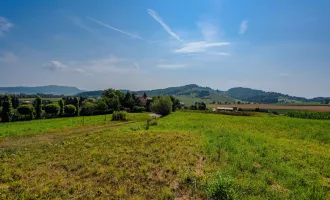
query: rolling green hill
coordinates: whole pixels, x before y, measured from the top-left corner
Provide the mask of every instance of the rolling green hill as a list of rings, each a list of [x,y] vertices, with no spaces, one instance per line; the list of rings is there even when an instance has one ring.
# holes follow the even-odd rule
[[[64,86],[52,85],[48,85],[50,86],[46,86],[28,87],[24,87],[20,86],[16,87],[0,87],[0,94],[2,93],[17,94],[21,93],[26,94],[39,94],[37,93],[44,94],[69,95],[73,95],[84,91],[79,89],[76,87]]]

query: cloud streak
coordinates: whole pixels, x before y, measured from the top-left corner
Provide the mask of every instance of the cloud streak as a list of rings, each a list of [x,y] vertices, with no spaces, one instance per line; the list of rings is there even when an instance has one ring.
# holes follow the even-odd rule
[[[155,11],[151,9],[146,10],[148,11],[149,15],[155,19],[164,29],[164,30],[174,38],[179,41],[182,41],[178,35],[171,30],[171,29]]]
[[[193,53],[204,52],[209,48],[224,46],[228,45],[231,43],[227,42],[209,43],[204,41],[200,41],[198,42],[193,42],[185,44],[181,49],[174,50],[174,53]]]
[[[93,32],[93,29],[90,28],[84,24],[80,18],[74,17],[69,17],[69,18],[72,22],[73,24],[81,28],[87,30],[85,31]]]
[[[245,34],[248,28],[248,21],[247,20],[243,20],[240,25],[239,35],[240,34],[241,35]]]
[[[59,61],[50,61],[50,62],[43,65],[43,68],[48,70],[53,71],[65,69],[68,67]]]
[[[140,40],[149,42],[149,41],[137,35],[130,33],[126,31],[124,31],[109,25],[105,23],[91,17],[86,16],[88,17],[87,18],[105,27],[118,32],[132,37],[133,38],[138,39]]]
[[[186,65],[180,64],[158,64],[157,66],[158,68],[167,69],[179,69],[186,68]]]
[[[7,32],[14,26],[9,20],[4,17],[1,17],[0,15],[0,36],[2,36],[6,33],[4,32]]]

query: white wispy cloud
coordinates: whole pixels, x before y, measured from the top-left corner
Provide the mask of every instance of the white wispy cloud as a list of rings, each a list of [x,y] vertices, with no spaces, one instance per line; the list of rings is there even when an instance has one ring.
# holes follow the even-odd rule
[[[53,71],[58,70],[62,70],[67,68],[68,67],[59,61],[50,61],[50,62],[43,65],[43,68],[49,70]]]
[[[140,67],[138,63],[134,62],[134,66],[136,69],[140,69]]]
[[[4,32],[7,32],[14,26],[9,20],[4,17],[1,17],[0,15],[0,36],[2,36],[6,33]]]
[[[219,32],[219,28],[212,23],[208,21],[199,21],[198,23],[197,21],[197,26],[200,30],[203,36],[206,41],[212,41],[217,39],[218,37]]]
[[[173,51],[176,53],[193,53],[204,52],[209,48],[224,46],[231,44],[228,42],[217,42],[211,43],[204,41],[200,41],[198,42],[193,42],[185,44],[183,44],[185,45],[181,48]]]
[[[241,35],[246,33],[246,32],[248,28],[248,20],[243,20],[240,25],[239,34],[241,34]]]
[[[124,31],[109,25],[105,23],[91,17],[86,17],[89,19],[103,26],[113,30],[121,33],[132,37],[133,38],[139,39],[145,41],[149,41],[137,35],[130,33],[126,31]]]
[[[11,52],[7,52],[0,54],[0,62],[9,64],[10,63],[14,63],[18,62],[18,57],[14,54]]]
[[[171,29],[155,11],[151,9],[146,10],[148,11],[149,15],[154,18],[157,22],[161,24],[161,25],[167,33],[168,33],[174,38],[179,41],[182,41],[178,35],[171,30]]]
[[[284,73],[282,73],[278,75],[282,76],[290,76],[290,74]]]
[[[158,68],[169,69],[179,69],[186,68],[187,66],[183,64],[158,64],[157,66]]]
[[[226,52],[210,52],[210,54],[215,55],[228,56],[232,55],[231,54]]]
[[[75,68],[71,70],[74,72],[81,73],[83,74],[86,73],[86,70],[79,68]]]

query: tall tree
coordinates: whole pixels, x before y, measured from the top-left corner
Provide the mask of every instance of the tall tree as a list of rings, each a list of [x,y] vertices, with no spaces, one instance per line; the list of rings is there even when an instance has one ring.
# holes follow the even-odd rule
[[[58,115],[62,116],[64,112],[64,102],[61,98],[61,100],[59,100],[59,103],[58,101],[60,108],[60,114]]]
[[[19,99],[17,95],[13,95],[11,96],[12,100],[12,107],[15,109],[19,106],[20,102],[19,103]]]
[[[79,116],[80,114],[79,100],[76,96],[73,101],[74,101],[74,105],[76,108],[76,116]]]
[[[36,118],[39,119],[41,118],[42,108],[42,100],[40,96],[37,96],[37,97],[34,102],[34,105],[36,113]]]
[[[124,99],[123,106],[127,108],[133,109],[134,105],[134,101],[131,94],[127,91],[127,92],[124,97]]]
[[[144,91],[143,97],[146,98],[147,98],[147,95]]]
[[[13,112],[12,109],[12,103],[10,95],[7,94],[3,99],[3,106],[1,114],[1,118],[2,122],[10,122],[12,119]]]

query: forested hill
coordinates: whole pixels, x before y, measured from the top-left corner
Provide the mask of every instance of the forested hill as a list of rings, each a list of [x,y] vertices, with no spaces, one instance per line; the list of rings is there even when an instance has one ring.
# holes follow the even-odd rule
[[[234,87],[236,88],[232,88],[225,92],[226,95],[233,98],[251,102],[269,103],[288,102],[292,101],[303,102],[317,102],[324,103],[328,104],[330,98],[320,97],[309,99],[302,97],[290,96],[290,95],[274,92],[267,92],[260,90],[250,89],[252,88]]]
[[[65,86],[49,85],[50,86],[46,86],[28,87],[21,87],[23,86],[15,87],[0,87],[0,93],[19,94],[21,93],[26,94],[35,94],[39,93],[44,94],[51,94],[62,95],[60,94],[67,95],[73,95],[84,91],[82,90],[81,90],[76,87]]]
[[[175,87],[171,87],[163,89],[147,90],[135,91],[136,94],[141,95],[145,93],[152,96],[165,95],[184,95],[199,94],[200,92],[209,93],[222,93],[222,91],[211,89],[213,88],[199,86],[195,84],[191,84],[182,86]]]

